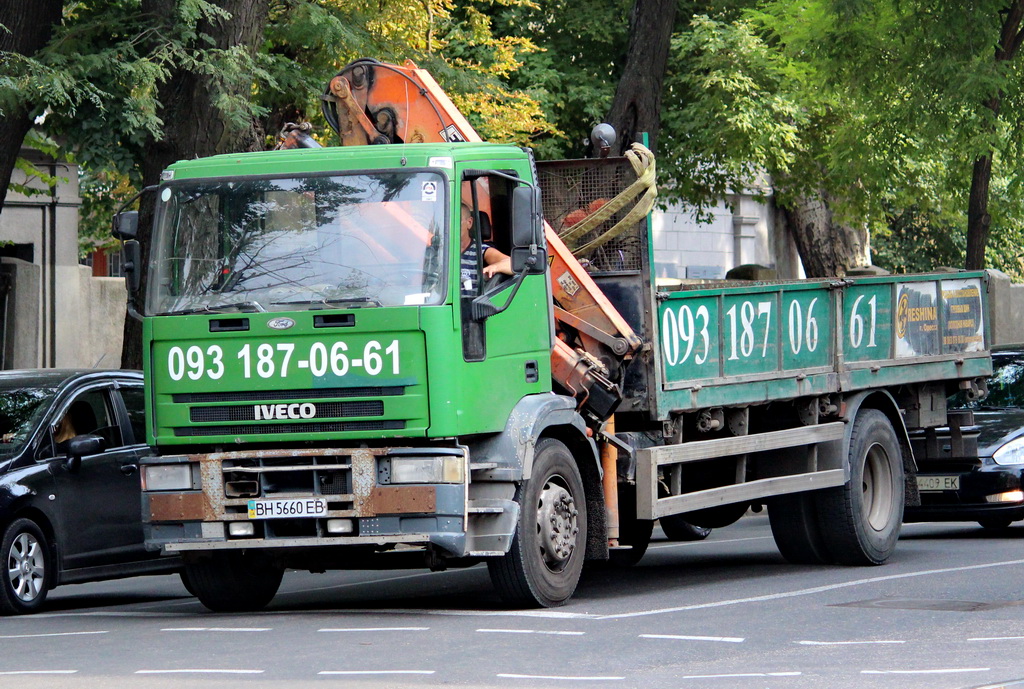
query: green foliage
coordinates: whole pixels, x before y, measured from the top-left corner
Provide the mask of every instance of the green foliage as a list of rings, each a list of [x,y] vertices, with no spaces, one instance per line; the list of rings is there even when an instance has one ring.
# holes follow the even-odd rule
[[[734,189],[753,186],[766,170],[776,175],[789,175],[804,146],[801,135],[811,119],[792,86],[799,80],[793,65],[759,39],[749,21],[721,22],[704,15],[694,16],[687,31],[677,34],[672,43],[672,70],[666,80],[665,108],[659,170],[673,182],[666,189],[670,197],[681,199],[703,210],[717,203]]]

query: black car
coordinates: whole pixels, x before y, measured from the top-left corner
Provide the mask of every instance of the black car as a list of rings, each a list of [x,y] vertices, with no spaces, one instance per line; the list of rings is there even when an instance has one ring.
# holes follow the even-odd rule
[[[904,520],[910,522],[933,521],[977,521],[985,528],[1002,529],[1024,517],[1024,489],[1021,484],[1024,473],[1024,350],[993,352],[993,374],[988,381],[989,395],[981,401],[969,401],[962,393],[949,398],[951,426],[931,433],[916,433],[911,439],[919,470],[917,479],[922,504],[918,507],[907,507]]]
[[[150,452],[145,442],[143,375],[135,371],[49,370],[0,371],[0,550],[6,566],[0,577],[0,615],[37,612],[50,589],[58,585],[180,570],[181,563],[144,550],[138,460]]]

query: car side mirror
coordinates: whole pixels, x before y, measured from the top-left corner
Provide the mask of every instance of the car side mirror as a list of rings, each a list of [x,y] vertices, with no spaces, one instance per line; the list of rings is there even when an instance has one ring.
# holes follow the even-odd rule
[[[97,454],[105,449],[105,442],[102,437],[95,435],[86,434],[73,437],[68,441],[67,448],[67,459],[66,466],[71,471],[75,471],[80,467],[82,456]]]

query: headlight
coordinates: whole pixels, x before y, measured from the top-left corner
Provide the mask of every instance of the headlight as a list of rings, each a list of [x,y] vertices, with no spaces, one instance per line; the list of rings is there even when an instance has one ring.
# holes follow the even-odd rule
[[[194,488],[192,463],[183,463],[181,464],[153,465],[143,465],[141,469],[142,489],[146,491],[190,490]]]
[[[999,448],[993,453],[992,458],[995,463],[1003,466],[1024,464],[1024,435],[1010,441]]]
[[[461,483],[464,479],[464,457],[458,456],[446,456],[442,457],[391,457],[390,462],[390,484],[418,483]]]

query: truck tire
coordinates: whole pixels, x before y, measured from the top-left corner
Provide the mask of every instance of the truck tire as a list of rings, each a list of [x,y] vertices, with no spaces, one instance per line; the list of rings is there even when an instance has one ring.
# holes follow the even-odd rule
[[[789,563],[810,565],[831,563],[832,559],[821,531],[821,522],[817,511],[816,496],[813,492],[772,497],[767,503],[770,525],[775,542],[781,554]]]
[[[670,515],[672,516],[661,517],[659,521],[662,529],[668,539],[674,541],[700,541],[706,539],[708,535],[712,532],[712,528],[700,526],[691,523],[679,515]]]
[[[844,486],[818,491],[818,511],[823,536],[834,562],[847,565],[882,565],[893,553],[899,536],[905,499],[903,462],[898,438],[888,418],[878,409],[862,409],[857,416],[851,433],[849,455],[850,479]]]
[[[632,546],[628,549],[609,551],[609,564],[618,567],[629,567],[638,563],[644,556],[649,546],[653,530],[654,520],[641,520],[636,517],[636,502],[635,489],[619,490],[618,498],[619,502],[619,545]]]
[[[261,555],[244,551],[214,553],[208,557],[186,560],[184,581],[189,583],[191,591],[204,606],[215,612],[245,612],[261,610],[273,599],[277,592],[283,576],[283,569],[274,565]]]
[[[586,503],[582,480],[575,460],[564,444],[552,438],[543,438],[537,445],[531,478],[520,485],[517,491],[517,500],[521,506],[518,525],[509,552],[502,557],[487,561],[491,580],[502,600],[512,605],[530,607],[553,607],[563,604],[571,597],[578,583],[584,562],[587,538],[587,522]]]
[[[51,575],[49,571],[51,563],[50,552],[46,537],[34,521],[23,517],[13,521],[2,534],[3,573],[0,588],[0,614],[8,615],[33,613],[41,608],[48,592]]]

